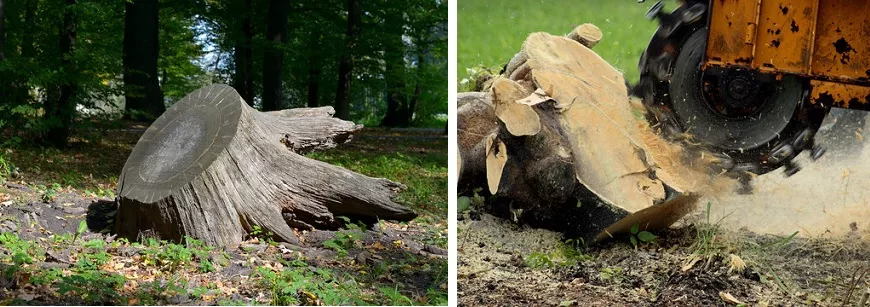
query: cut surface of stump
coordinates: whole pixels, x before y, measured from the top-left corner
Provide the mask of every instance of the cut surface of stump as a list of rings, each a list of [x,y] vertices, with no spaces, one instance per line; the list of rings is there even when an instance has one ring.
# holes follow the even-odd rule
[[[120,204],[115,223],[115,230],[120,236],[137,239],[146,233],[177,242],[188,236],[213,245],[223,246],[239,244],[256,226],[264,233],[272,233],[276,240],[299,243],[293,228],[310,229],[316,228],[333,229],[342,225],[339,216],[365,220],[388,219],[407,221],[417,216],[414,212],[394,201],[397,194],[405,186],[386,179],[370,177],[299,155],[313,150],[330,148],[347,141],[361,126],[332,117],[332,107],[259,112],[248,106],[234,89],[225,85],[210,85],[191,93],[170,108],[147,129],[129,156],[119,179]]]
[[[481,113],[466,107],[458,109],[458,121],[467,125],[459,134],[463,173],[459,174],[460,192],[468,193],[486,185],[495,198],[485,209],[493,214],[531,225],[564,231],[570,236],[580,236],[589,242],[624,233],[627,225],[641,224],[651,229],[666,227],[695,208],[699,193],[704,194],[713,187],[732,185],[732,181],[722,181],[701,161],[687,155],[676,145],[672,145],[656,134],[632,105],[623,75],[590,49],[601,37],[601,30],[590,24],[583,24],[566,37],[534,32],[525,41],[522,48],[506,67],[503,75],[495,78],[488,93],[489,99],[476,99],[480,109],[496,116],[497,125],[477,120]],[[485,139],[482,134],[464,135],[468,131],[491,132]]]

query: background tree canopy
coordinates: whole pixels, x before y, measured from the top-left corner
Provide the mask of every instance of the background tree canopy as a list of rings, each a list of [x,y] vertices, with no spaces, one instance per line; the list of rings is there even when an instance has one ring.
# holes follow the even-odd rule
[[[74,0],[54,1],[36,0],[0,1],[0,129],[12,127],[19,135],[61,146],[65,145],[71,130],[88,125],[96,119],[154,119],[167,107],[190,91],[210,83],[232,84],[251,105],[263,110],[334,105],[339,117],[370,125],[443,127],[447,110],[447,4],[441,0],[306,0],[302,1],[206,0]]]

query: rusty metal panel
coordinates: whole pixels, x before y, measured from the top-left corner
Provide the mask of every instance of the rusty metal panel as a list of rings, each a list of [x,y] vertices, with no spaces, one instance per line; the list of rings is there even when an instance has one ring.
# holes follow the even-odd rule
[[[809,74],[810,66],[817,10],[818,0],[793,0],[791,1],[762,1],[761,3],[754,57],[752,66],[762,71],[784,72],[798,74]]]
[[[721,65],[748,65],[752,60],[752,42],[755,36],[755,31],[758,1],[745,1],[725,0],[723,1],[711,1],[712,8],[710,16],[709,33],[706,55],[708,64]]]
[[[810,102],[814,104],[820,104],[826,107],[830,106],[853,109],[866,110],[870,110],[870,87],[836,82],[815,80],[811,80],[810,83],[812,90],[810,94]]]
[[[831,78],[841,78],[856,81],[867,81],[870,76],[870,21],[870,1],[858,0],[829,0],[820,2],[816,32],[816,37],[811,69],[813,75]]]

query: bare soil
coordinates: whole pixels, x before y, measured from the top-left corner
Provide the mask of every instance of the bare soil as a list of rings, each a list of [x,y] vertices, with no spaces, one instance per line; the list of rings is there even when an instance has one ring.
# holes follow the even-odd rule
[[[714,228],[697,216],[691,217],[681,226],[656,235],[660,236],[654,243],[642,243],[634,249],[627,238],[621,238],[587,249],[580,247],[583,256],[568,256],[558,250],[566,247],[562,234],[546,230],[529,228],[486,214],[477,213],[464,214],[458,225],[459,266],[458,271],[459,305],[464,306],[576,306],[719,306],[738,305],[722,297],[729,295],[740,302],[754,306],[851,305],[857,303],[870,284],[870,276],[863,275],[870,267],[870,242],[855,237],[839,240],[794,238],[760,235],[746,231],[731,231],[719,228],[711,232],[703,232]],[[700,248],[700,233],[713,233],[705,251]],[[745,269],[734,268],[732,254],[746,263]],[[542,258],[547,258],[552,264],[536,265]],[[692,259],[699,259],[690,265]]]

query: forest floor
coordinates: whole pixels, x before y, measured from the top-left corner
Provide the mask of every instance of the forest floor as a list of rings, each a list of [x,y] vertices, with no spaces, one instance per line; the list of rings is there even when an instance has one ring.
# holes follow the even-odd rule
[[[417,211],[419,217],[412,222],[400,223],[382,221],[368,229],[363,225],[353,225],[338,231],[315,231],[302,233],[303,246],[291,246],[269,240],[267,234],[254,232],[241,246],[222,248],[210,247],[190,238],[182,245],[149,238],[137,243],[117,238],[110,233],[117,179],[127,157],[146,126],[128,123],[103,129],[80,131],[68,149],[61,150],[29,145],[9,134],[0,134],[0,223],[0,304],[43,305],[97,304],[110,305],[250,305],[270,304],[341,305],[447,305],[447,139],[442,129],[393,130],[367,127],[349,143],[332,150],[312,153],[308,156],[371,176],[389,178],[409,187],[399,195],[400,201]]]
[[[525,227],[491,215],[477,212],[473,209],[460,215],[458,227],[458,294],[460,306],[524,306],[529,305],[578,306],[854,306],[870,294],[870,240],[853,237],[840,240],[769,236],[743,231],[726,230],[716,221],[708,221],[701,211],[690,217],[680,226],[659,234],[655,241],[633,246],[628,238],[621,238],[587,249],[555,232]]]

